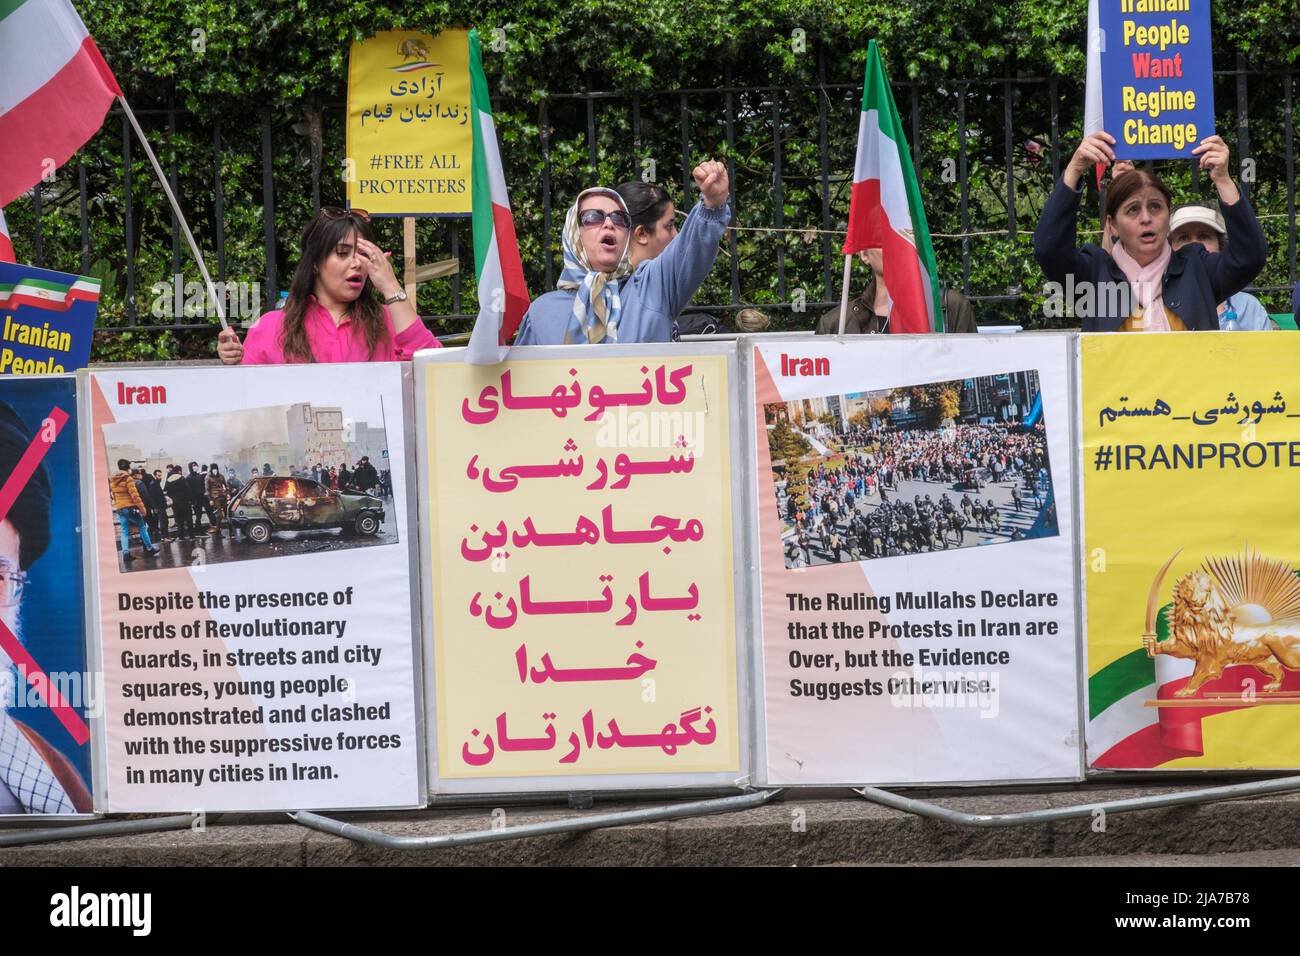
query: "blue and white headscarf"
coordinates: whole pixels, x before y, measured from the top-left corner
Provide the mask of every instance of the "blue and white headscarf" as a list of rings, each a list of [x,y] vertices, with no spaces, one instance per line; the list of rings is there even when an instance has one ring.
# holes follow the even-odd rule
[[[576,291],[569,323],[564,336],[565,344],[598,344],[604,342],[617,343],[621,308],[618,280],[630,274],[630,231],[619,262],[613,272],[596,272],[590,268],[582,242],[578,211],[584,198],[591,195],[602,195],[614,199],[626,214],[627,208],[621,196],[612,189],[596,187],[581,192],[567,213],[562,235],[563,269],[556,289]]]

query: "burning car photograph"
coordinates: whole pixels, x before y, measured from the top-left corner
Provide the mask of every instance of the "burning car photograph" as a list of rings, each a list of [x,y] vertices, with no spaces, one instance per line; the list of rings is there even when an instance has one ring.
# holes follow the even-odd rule
[[[106,490],[119,532],[118,559],[121,570],[136,571],[265,558],[388,544],[398,542],[383,402],[378,397],[346,406],[304,402],[200,415],[178,416],[114,423],[103,428],[110,478]]]

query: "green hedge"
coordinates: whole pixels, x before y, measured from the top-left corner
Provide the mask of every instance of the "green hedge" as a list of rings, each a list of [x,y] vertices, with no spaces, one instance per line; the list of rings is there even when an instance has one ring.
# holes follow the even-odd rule
[[[1031,256],[1030,233],[1052,182],[1049,78],[1057,78],[1061,163],[1080,137],[1085,0],[1021,0],[1006,6],[966,0],[795,2],[772,0],[537,3],[357,3],[347,0],[197,0],[94,0],[77,6],[137,111],[177,108],[177,133],[169,136],[165,113],[141,117],[165,164],[175,160],[185,208],[214,269],[213,126],[221,124],[226,270],[231,281],[264,281],[261,112],[270,109],[274,132],[276,259],[282,287],[295,261],[297,232],[312,211],[312,129],[319,129],[323,202],[342,202],[343,116],[348,45],[379,30],[477,25],[481,35],[530,291],[543,292],[547,248],[558,271],[557,234],[566,203],[593,178],[611,184],[637,177],[652,159],[659,179],[682,201],[680,97],[656,92],[684,88],[716,91],[730,75],[736,94],[737,269],[741,301],[776,304],[837,300],[840,269],[823,269],[822,249],[840,238],[823,234],[819,98],[827,111],[832,230],[844,227],[857,125],[856,114],[867,38],[879,39],[908,131],[913,83],[920,108],[920,174],[932,232],[959,233],[957,96],[966,80],[969,224],[968,253],[969,283],[973,294],[1013,296],[1012,302],[980,305],[979,320],[1042,325],[1042,276]],[[1261,287],[1288,284],[1284,123],[1280,76],[1300,55],[1295,0],[1214,1],[1215,57],[1219,70],[1234,69],[1238,52],[1246,59],[1255,202],[1272,245]],[[105,280],[102,326],[125,325],[127,312],[121,126],[115,118],[82,152],[91,195],[91,270]],[[165,201],[137,144],[131,155],[137,235],[137,304],[147,314],[151,285],[172,275],[172,240]],[[78,272],[82,255],[75,166],[44,186],[43,246],[47,265]],[[100,335],[96,360],[211,355],[212,335],[143,330]],[[462,263],[460,311],[476,313],[469,223],[421,223],[419,260],[446,258],[455,231]],[[689,97],[692,159],[727,155],[723,94],[711,91]],[[1017,231],[1008,237],[1003,83],[1004,76],[1042,79],[1013,86],[1012,150]],[[19,258],[34,259],[34,209],[29,198],[6,209]],[[1237,153],[1236,79],[1225,75],[1215,82],[1220,130]],[[597,102],[597,169],[589,170],[585,104],[553,95],[596,90],[620,94]],[[541,124],[545,100],[554,196],[550,237],[543,230]],[[780,91],[783,234],[769,231],[777,222],[771,94]],[[963,281],[962,240],[939,237],[934,240],[945,284]],[[730,302],[730,259],[724,255],[695,302],[705,305]],[[422,285],[419,306],[425,315],[454,312],[451,281]],[[1209,197],[1206,178],[1195,193],[1187,164],[1168,164],[1166,171],[1180,198]],[[815,316],[774,309],[777,328],[810,328]],[[400,226],[386,221],[379,229],[386,248],[400,250]],[[634,143],[632,95],[640,94],[641,143]],[[1289,294],[1263,295],[1266,306],[1284,311]],[[1080,229],[1098,228],[1092,201]],[[776,278],[778,255],[788,268],[784,291]],[[198,277],[182,248],[181,266],[189,281]],[[447,323],[437,331],[463,331],[464,321]],[[820,78],[841,89],[815,90]]]

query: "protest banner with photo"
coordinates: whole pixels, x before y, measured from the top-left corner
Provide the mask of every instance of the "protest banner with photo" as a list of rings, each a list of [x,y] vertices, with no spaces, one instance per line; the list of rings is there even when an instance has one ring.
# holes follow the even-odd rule
[[[1295,476],[1300,464],[1300,405],[1289,387],[1300,355],[1300,344],[1285,336],[1208,333],[1192,336],[1080,336],[1086,654],[1087,658],[1087,751],[1090,770],[1268,769],[1300,767],[1300,577],[1300,527],[1294,522]]]
[[[452,29],[433,36],[413,31],[386,31],[351,46],[348,76],[346,180],[348,206],[384,216],[469,215],[472,207],[471,170],[473,147],[470,90],[468,31]]]
[[[423,760],[414,620],[415,536],[407,506],[409,370],[395,363],[261,368],[146,368],[86,374],[82,410],[92,424],[84,439],[87,466],[86,508],[94,534],[88,561],[95,571],[96,630],[106,686],[99,745],[106,769],[95,793],[109,812],[414,806],[423,803]]]
[[[1101,127],[1115,137],[1114,153],[1118,159],[1138,160],[1189,157],[1201,139],[1215,134],[1210,6],[1209,0],[1097,0],[1101,42],[1096,45],[1100,63],[1099,71],[1090,70],[1089,81],[1101,83]]]
[[[86,663],[76,382],[73,376],[5,378],[0,387],[0,692],[4,710],[0,712],[0,814],[85,814],[92,811],[91,735],[88,720],[99,698]]]
[[[1070,779],[1081,777],[1072,484],[1069,336],[1042,334],[1031,336],[805,338],[749,344],[755,417],[753,501],[759,580],[754,612],[761,629],[763,702],[758,743],[758,779],[765,784],[908,784]]]
[[[88,365],[100,293],[100,280],[22,265],[0,262],[0,375],[21,375],[72,372]]]
[[[430,760],[437,792],[479,792],[732,784],[745,773],[748,736],[738,702],[743,691],[736,639],[736,530],[733,526],[733,436],[738,435],[734,347],[691,344],[666,353],[661,346],[515,350],[505,366],[465,365],[462,351],[421,352],[416,359],[422,489],[422,548],[427,566],[426,623],[432,636]]]

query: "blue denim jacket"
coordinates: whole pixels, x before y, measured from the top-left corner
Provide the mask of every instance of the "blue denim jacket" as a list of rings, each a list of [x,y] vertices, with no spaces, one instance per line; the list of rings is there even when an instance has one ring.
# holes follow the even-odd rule
[[[711,270],[719,250],[719,243],[731,218],[731,208],[729,202],[713,209],[698,201],[675,237],[657,258],[641,263],[633,273],[621,281],[619,291],[622,306],[617,338],[618,344],[672,341],[675,321]],[[568,326],[576,291],[556,290],[536,298],[523,318],[514,345],[560,345]]]

